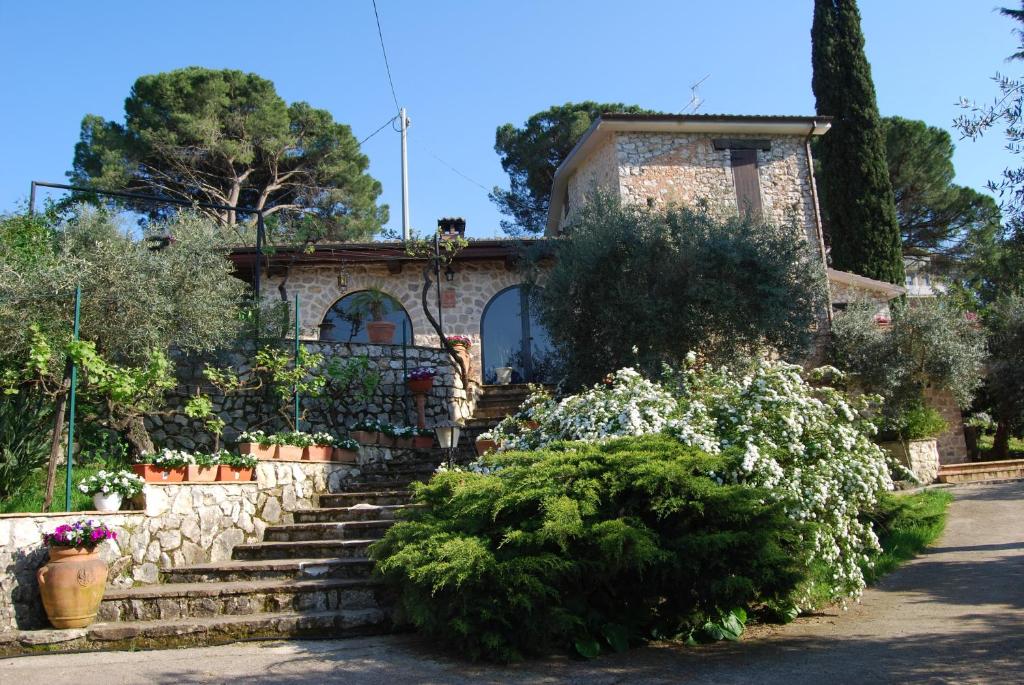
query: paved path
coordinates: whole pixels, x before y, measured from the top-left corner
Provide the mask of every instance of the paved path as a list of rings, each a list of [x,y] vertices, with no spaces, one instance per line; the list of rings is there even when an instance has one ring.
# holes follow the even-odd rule
[[[1024,482],[957,488],[946,533],[935,548],[884,579],[850,610],[802,619],[739,643],[690,648],[674,645],[653,646],[588,662],[554,658],[505,668],[470,665],[443,657],[417,637],[396,637],[289,643],[251,643],[210,648],[151,652],[37,656],[0,661],[0,683],[6,685],[118,683],[151,685],[190,682],[273,684],[330,683],[397,685],[401,683],[628,683],[827,683],[1024,683]]]

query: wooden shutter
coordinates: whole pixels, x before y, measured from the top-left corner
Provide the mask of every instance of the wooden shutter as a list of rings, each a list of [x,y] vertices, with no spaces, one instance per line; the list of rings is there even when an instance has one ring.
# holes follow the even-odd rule
[[[760,215],[762,211],[762,207],[757,166],[757,149],[732,149],[730,152],[733,175],[739,210],[741,214]]]

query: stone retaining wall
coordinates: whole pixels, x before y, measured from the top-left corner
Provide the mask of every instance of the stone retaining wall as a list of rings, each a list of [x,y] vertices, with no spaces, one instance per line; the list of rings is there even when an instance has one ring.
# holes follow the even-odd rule
[[[364,354],[381,375],[381,383],[368,403],[362,404],[353,400],[351,390],[329,386],[321,398],[302,397],[301,407],[306,417],[301,429],[311,432],[323,431],[336,435],[344,435],[349,427],[362,418],[378,418],[397,425],[416,425],[415,403],[404,382],[405,367],[409,370],[422,366],[436,369],[438,373],[432,391],[428,394],[425,410],[427,425],[468,418],[473,412],[473,398],[468,396],[446,353],[438,348],[406,347],[404,353],[401,345],[372,345],[345,343],[307,342],[303,345],[309,352],[323,354],[324,362],[318,373],[323,373],[335,361],[342,362]],[[206,383],[201,373],[207,364],[235,369],[240,378],[249,379],[251,375],[250,364],[255,345],[222,354],[215,360],[180,355],[176,356],[178,386],[168,397],[168,407],[172,413],[147,417],[146,424],[156,446],[192,450],[211,450],[214,440],[201,420],[188,418],[179,411],[199,387],[212,398],[215,411],[225,422],[224,443],[230,446],[235,443],[240,432],[259,427],[269,432],[287,429],[284,420],[277,412],[277,400],[260,391],[224,397]]]
[[[915,440],[907,442],[892,442],[882,443],[882,447],[899,462],[910,470],[921,484],[929,484],[934,482],[938,476],[940,460],[935,439]]]
[[[144,488],[145,509],[137,511],[123,511],[116,513],[80,512],[53,514],[0,514],[0,630],[44,628],[47,624],[39,596],[35,572],[47,559],[41,536],[62,524],[85,518],[98,519],[116,531],[118,540],[102,543],[99,553],[109,565],[108,586],[121,587],[158,582],[160,569],[230,559],[234,546],[261,541],[267,525],[292,523],[294,512],[315,507],[319,494],[341,491],[344,481],[359,476],[363,466],[404,459],[404,451],[363,447],[357,464],[335,463],[262,462],[257,465],[255,481],[247,483],[149,484]]]

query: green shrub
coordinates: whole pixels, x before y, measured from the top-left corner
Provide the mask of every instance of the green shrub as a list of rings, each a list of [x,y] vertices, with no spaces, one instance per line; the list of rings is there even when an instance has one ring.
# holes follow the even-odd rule
[[[558,649],[572,649],[591,657],[604,648],[620,649],[649,637],[699,636],[709,623],[727,627],[723,635],[734,634],[739,609],[761,602],[785,603],[804,578],[810,524],[787,518],[783,503],[774,503],[761,488],[718,483],[707,474],[725,469],[725,458],[709,455],[664,435],[589,443],[558,443],[533,452],[502,452],[485,457],[475,471],[443,471],[416,489],[415,500],[421,505],[370,549],[380,572],[398,593],[399,617],[440,642],[470,657],[504,661]]]
[[[6,498],[14,494],[26,484],[31,474],[46,464],[49,454],[49,432],[52,425],[52,412],[49,404],[41,394],[23,390],[17,394],[0,396],[0,498]]]
[[[937,410],[929,406],[923,405],[918,405],[903,412],[895,429],[898,436],[904,440],[912,440],[932,438],[942,433],[948,428],[948,424]]]

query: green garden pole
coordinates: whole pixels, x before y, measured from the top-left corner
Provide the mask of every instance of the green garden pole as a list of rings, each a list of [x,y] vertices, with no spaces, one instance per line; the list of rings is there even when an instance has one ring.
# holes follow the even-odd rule
[[[299,319],[300,315],[299,300],[297,293],[294,300],[295,320],[295,327],[294,329],[295,339],[294,343],[295,367],[297,370],[299,366],[299,357],[300,343],[299,339],[300,329]],[[299,424],[300,408],[300,400],[297,382],[294,389],[294,423],[296,431],[300,430]]]
[[[76,412],[77,366],[72,360],[70,384],[69,413],[69,424],[66,467],[66,483],[65,492],[67,513],[72,510],[72,486],[73,454]],[[78,342],[80,334],[80,320],[81,286],[76,286],[74,309],[73,339]]]

